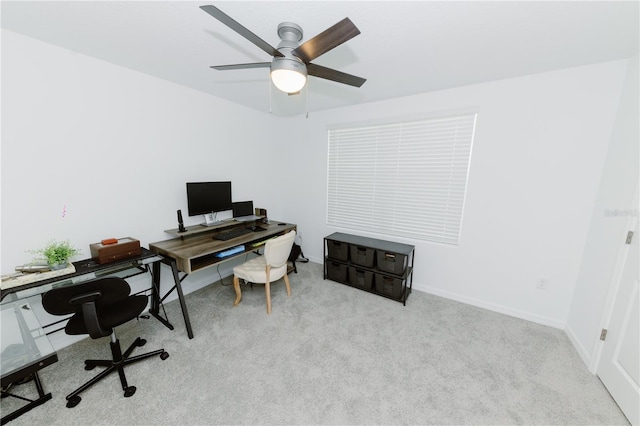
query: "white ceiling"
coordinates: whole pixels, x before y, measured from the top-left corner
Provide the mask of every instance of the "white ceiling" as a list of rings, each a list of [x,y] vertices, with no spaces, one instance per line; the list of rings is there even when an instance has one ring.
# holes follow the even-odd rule
[[[286,116],[310,112],[558,69],[630,57],[638,52],[639,2],[547,1],[524,2],[396,1],[201,1],[172,2],[152,1],[83,1],[61,2],[1,1],[1,27],[59,46],[173,82],[266,112],[272,107],[274,115]],[[270,61],[269,55],[200,9],[203,4],[213,4],[274,47],[278,44],[277,25],[284,21],[294,22],[303,27],[305,41],[346,17],[350,18],[361,31],[360,35],[316,59],[314,63],[366,78],[367,82],[359,88],[311,77],[307,95],[287,96],[273,89],[271,99],[267,68],[218,72],[208,67],[214,65]]]

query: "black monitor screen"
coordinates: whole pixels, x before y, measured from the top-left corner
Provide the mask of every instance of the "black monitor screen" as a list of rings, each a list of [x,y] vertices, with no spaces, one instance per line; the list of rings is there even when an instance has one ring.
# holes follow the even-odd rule
[[[232,203],[231,182],[186,182],[188,209],[189,216],[193,216],[229,210],[232,210]]]
[[[242,202],[234,202],[232,205],[233,215],[234,219],[236,217],[249,216],[254,214],[253,203],[252,201],[246,201]]]

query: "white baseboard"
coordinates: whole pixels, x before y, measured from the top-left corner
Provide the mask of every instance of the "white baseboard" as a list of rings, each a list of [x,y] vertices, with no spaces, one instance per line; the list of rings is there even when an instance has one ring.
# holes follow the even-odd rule
[[[308,257],[309,261],[313,263],[317,263],[318,264],[323,265],[324,262],[322,258],[310,257]]]
[[[519,318],[558,329],[565,330],[566,324],[555,319],[542,316],[528,312],[518,310],[505,306],[492,303],[439,289],[413,282],[412,289],[426,293],[433,294],[437,296],[489,310],[495,312]],[[311,262],[323,264],[323,259],[310,258]]]
[[[587,351],[585,347],[581,343],[572,329],[568,324],[565,328],[565,332],[579,355],[589,370],[592,374],[596,374],[595,366],[592,365],[592,360],[590,351]]]
[[[445,291],[427,286],[414,283],[413,289],[438,296],[503,314],[559,329],[564,331],[569,340],[589,371],[593,374],[596,374],[596,366],[592,363],[590,352],[585,349],[569,325],[560,321],[523,311],[517,310],[507,307]]]
[[[566,324],[555,319],[542,316],[528,312],[519,310],[485,301],[446,291],[417,283],[413,283],[412,289],[438,296],[485,309],[495,312],[526,320],[559,329],[565,330]]]

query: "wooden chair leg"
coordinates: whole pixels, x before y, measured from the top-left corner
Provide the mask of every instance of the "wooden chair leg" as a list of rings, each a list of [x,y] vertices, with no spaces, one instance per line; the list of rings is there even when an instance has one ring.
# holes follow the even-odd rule
[[[288,274],[285,273],[284,278],[286,288],[288,296],[292,295],[291,294],[290,283],[288,278]]]
[[[234,289],[236,294],[236,298],[233,305],[237,306],[241,300],[241,291],[238,277],[234,275],[233,281]]]
[[[271,303],[270,288],[270,284],[268,280],[265,284],[265,288],[267,307],[267,314],[270,314],[271,312]]]
[[[265,267],[265,274],[266,278],[265,283],[265,292],[267,304],[267,314],[271,314],[271,304],[270,283],[270,273],[271,265],[267,264]]]

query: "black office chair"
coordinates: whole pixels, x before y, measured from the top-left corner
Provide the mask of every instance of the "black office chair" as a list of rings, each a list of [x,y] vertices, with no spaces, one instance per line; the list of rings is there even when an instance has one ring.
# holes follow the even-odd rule
[[[142,346],[146,344],[145,340],[138,337],[123,354],[113,328],[139,316],[147,306],[147,296],[141,295],[130,295],[130,285],[123,278],[109,277],[75,285],[55,288],[45,293],[42,299],[44,310],[53,315],[64,315],[73,314],[65,328],[65,332],[70,335],[89,334],[92,339],[111,336],[110,344],[113,360],[85,360],[85,370],[91,370],[97,366],[106,366],[106,369],[66,397],[68,408],[75,407],[81,400],[79,394],[114,371],[118,372],[125,397],[131,397],[136,391],[136,386],[128,386],[123,366],[157,355],[164,361],[170,355],[162,349],[140,355],[129,357],[136,346]]]

